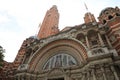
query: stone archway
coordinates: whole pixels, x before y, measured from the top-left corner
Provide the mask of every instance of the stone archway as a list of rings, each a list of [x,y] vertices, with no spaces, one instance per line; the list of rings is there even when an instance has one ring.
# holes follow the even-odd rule
[[[81,61],[81,63],[85,61],[87,57],[87,52],[83,45],[76,41],[68,39],[59,39],[61,40],[57,40],[49,43],[40,49],[32,58],[29,64],[29,71],[31,71],[38,72],[42,70],[43,65],[47,60],[47,59],[51,57],[49,56],[52,56],[59,51],[61,51],[72,52],[69,54],[73,56],[79,61]]]

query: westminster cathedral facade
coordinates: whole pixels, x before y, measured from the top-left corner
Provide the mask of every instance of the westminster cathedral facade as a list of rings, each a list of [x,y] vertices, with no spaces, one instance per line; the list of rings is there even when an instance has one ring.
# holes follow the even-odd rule
[[[93,14],[89,12],[86,13],[84,17],[84,23],[82,24],[71,27],[66,27],[62,30],[60,31],[58,27],[59,19],[59,14],[57,8],[55,5],[47,11],[44,19],[37,36],[36,37],[34,36],[30,37],[23,41],[23,43],[13,63],[6,63],[6,67],[5,65],[2,72],[2,78],[0,75],[0,80],[120,80],[120,9],[117,7],[114,8],[110,7],[103,9],[100,13],[98,19],[99,21],[97,22]]]

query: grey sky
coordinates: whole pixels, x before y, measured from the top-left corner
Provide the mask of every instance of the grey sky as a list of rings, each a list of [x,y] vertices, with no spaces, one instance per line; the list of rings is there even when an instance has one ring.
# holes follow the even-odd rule
[[[66,26],[72,26],[81,24],[84,22],[83,19],[84,15],[86,12],[84,4],[84,2],[86,3],[88,8],[90,12],[94,14],[96,18],[98,17],[101,10],[107,7],[113,7],[118,6],[120,9],[120,1],[118,0],[0,0],[0,45],[3,46],[4,49],[6,49],[5,58],[8,62],[10,62],[14,60],[21,45],[23,41],[24,40],[30,36],[35,35],[38,31],[38,26],[40,22],[41,24],[45,15],[46,11],[52,7],[52,5],[57,5],[59,13],[60,13],[59,28],[62,29]]]

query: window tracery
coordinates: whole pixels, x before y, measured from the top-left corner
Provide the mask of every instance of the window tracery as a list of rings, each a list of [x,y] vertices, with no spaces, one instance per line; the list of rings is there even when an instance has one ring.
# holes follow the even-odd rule
[[[62,67],[69,67],[75,65],[77,65],[77,63],[76,59],[72,56],[68,54],[64,53],[60,53],[58,54],[57,54],[53,56],[44,64],[43,69],[44,70],[48,70],[53,68]]]

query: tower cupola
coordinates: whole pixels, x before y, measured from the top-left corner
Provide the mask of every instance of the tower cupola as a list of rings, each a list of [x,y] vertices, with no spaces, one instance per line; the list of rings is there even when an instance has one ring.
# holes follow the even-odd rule
[[[117,6],[116,8],[109,7],[104,9],[103,9],[100,14],[98,18],[101,23],[104,24],[105,24],[109,21],[116,17],[116,16],[120,16],[120,10]]]

